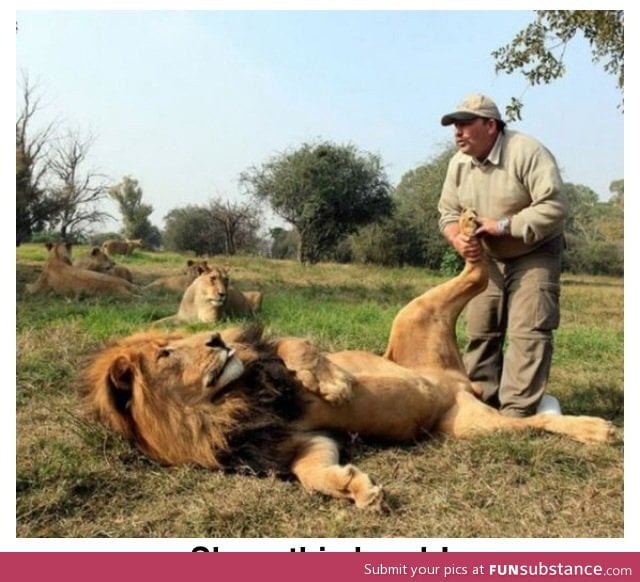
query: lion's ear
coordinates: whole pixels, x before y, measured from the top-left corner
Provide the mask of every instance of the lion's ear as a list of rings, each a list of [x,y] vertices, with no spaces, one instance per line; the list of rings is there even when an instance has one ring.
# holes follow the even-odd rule
[[[187,261],[187,266],[190,267],[194,264],[194,261],[190,259],[188,260]]]
[[[99,247],[93,247],[91,251],[91,256],[95,256],[99,254],[100,254],[101,251]]]
[[[133,388],[134,376],[134,366],[130,359],[124,356],[119,356],[111,365],[109,372],[109,380],[111,385],[115,388],[122,391],[131,392]]]
[[[45,245],[44,245],[47,250],[51,250],[53,246],[53,243],[49,242],[46,242]]]

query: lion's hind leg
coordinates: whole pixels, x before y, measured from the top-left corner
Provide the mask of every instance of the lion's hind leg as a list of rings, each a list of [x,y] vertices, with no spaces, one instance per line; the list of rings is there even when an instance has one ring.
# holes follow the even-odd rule
[[[456,394],[456,402],[442,418],[437,427],[437,431],[458,438],[467,438],[476,435],[502,431],[516,432],[531,429],[561,434],[586,444],[609,443],[615,436],[615,430],[612,424],[604,419],[596,417],[541,414],[519,418],[504,415],[480,401],[475,395],[469,392],[461,391]]]
[[[382,509],[383,492],[381,487],[373,485],[368,476],[351,464],[345,465],[339,465],[339,453],[337,443],[327,436],[315,434],[304,440],[292,464],[291,470],[303,486],[305,490],[319,492],[332,497],[353,500],[357,508],[378,511]]]

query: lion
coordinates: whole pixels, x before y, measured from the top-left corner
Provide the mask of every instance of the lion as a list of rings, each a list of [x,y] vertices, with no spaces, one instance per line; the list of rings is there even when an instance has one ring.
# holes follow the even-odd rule
[[[106,272],[111,270],[115,264],[113,260],[98,247],[97,246],[92,248],[88,253],[78,258],[73,261],[73,266],[78,268],[85,269],[97,272]]]
[[[100,247],[93,247],[87,254],[73,261],[73,266],[97,272],[100,272],[122,278],[129,282],[133,282],[133,277],[129,269],[121,265],[117,265]]]
[[[186,267],[183,273],[178,275],[163,277],[156,279],[144,287],[144,289],[155,289],[162,288],[183,293],[187,287],[191,284],[196,277],[211,270],[206,260],[195,261],[190,259],[186,263]]]
[[[101,248],[107,255],[112,256],[117,254],[126,255],[130,255],[136,249],[143,248],[143,243],[142,239],[130,239],[124,240],[110,239],[104,241]]]
[[[506,417],[477,398],[479,391],[466,376],[453,335],[455,322],[465,303],[487,285],[487,264],[468,262],[459,276],[427,291],[404,307],[394,320],[384,356],[353,350],[325,354],[309,339],[291,337],[267,339],[256,326],[219,332],[145,331],[114,341],[90,357],[81,377],[81,395],[85,411],[133,443],[142,452],[163,465],[190,464],[211,469],[294,476],[306,490],[353,502],[358,509],[382,510],[385,506],[383,488],[353,464],[341,464],[335,433],[352,434],[381,441],[403,443],[436,433],[459,439],[500,431],[542,430],[565,435],[583,443],[607,443],[616,434],[610,422],[596,417],[540,414],[523,418]],[[466,212],[460,220],[467,232],[475,232],[474,215]]]
[[[196,322],[216,322],[226,317],[245,317],[255,315],[261,307],[262,295],[259,291],[242,292],[229,285],[229,273],[227,268],[214,265],[207,271],[196,277],[184,292],[176,315],[160,319],[155,323],[173,321]]]
[[[107,273],[123,279],[133,284],[133,276],[130,270],[126,267],[124,265],[114,264],[111,270],[107,271]]]
[[[42,271],[35,282],[26,286],[27,292],[32,293],[50,291],[63,294],[98,293],[114,293],[126,295],[134,295],[135,287],[129,282],[119,277],[74,266],[71,260],[71,244],[63,242],[45,244],[49,254]]]

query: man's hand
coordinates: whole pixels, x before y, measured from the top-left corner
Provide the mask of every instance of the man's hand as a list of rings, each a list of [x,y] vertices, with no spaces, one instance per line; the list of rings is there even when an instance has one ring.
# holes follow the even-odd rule
[[[494,236],[504,236],[509,234],[509,224],[508,219],[495,220],[495,219],[484,217],[478,217],[477,221],[480,226],[476,230],[476,235],[480,236],[484,234]],[[506,221],[506,224],[503,222]]]
[[[458,225],[453,223],[446,226],[444,230],[444,235],[456,251],[466,260],[473,262],[479,261],[482,257],[483,251],[477,237],[463,234],[460,230]]]

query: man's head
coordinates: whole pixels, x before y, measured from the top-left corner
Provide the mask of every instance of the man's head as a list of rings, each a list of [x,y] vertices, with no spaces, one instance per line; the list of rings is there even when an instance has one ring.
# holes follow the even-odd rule
[[[442,117],[441,122],[442,126],[454,125],[456,146],[464,153],[482,160],[488,155],[504,125],[499,109],[492,100],[482,94],[473,94],[468,96],[461,102],[456,110]]]

